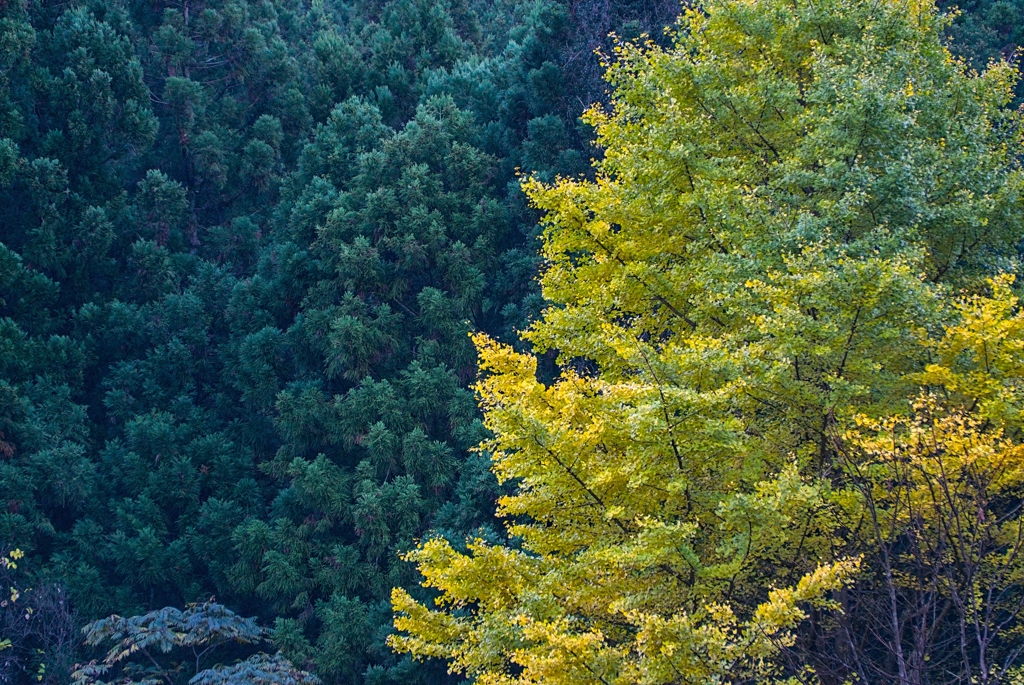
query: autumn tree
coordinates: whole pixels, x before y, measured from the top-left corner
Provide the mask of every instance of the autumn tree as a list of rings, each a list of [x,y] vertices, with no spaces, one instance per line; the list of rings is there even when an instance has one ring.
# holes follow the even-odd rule
[[[983,634],[978,581],[998,593],[1016,583],[1015,428],[985,435],[975,402],[933,364],[946,327],[962,325],[957,297],[992,292],[991,276],[1014,273],[1022,222],[1021,117],[1009,109],[1016,72],[1004,63],[974,75],[943,46],[946,18],[927,2],[709,0],[684,13],[672,48],[624,43],[609,70],[614,108],[588,113],[605,153],[594,180],[528,181],[527,193],[545,215],[543,293],[550,306],[524,334],[535,353],[521,353],[482,335],[476,338],[484,375],[477,388],[493,439],[484,443],[499,479],[519,486],[498,504],[515,544],[470,540],[464,550],[436,537],[409,554],[437,595],[435,608],[395,589],[397,650],[441,658],[484,683],[659,683],[750,682],[776,678],[871,679],[881,673],[862,664],[900,662],[890,681],[914,683],[901,652],[906,630],[872,642],[836,630],[835,619],[863,581],[888,573],[876,563],[891,535],[915,538],[914,524],[933,531],[966,512],[998,506],[998,542],[983,542],[981,530],[944,537],[979,558],[977,570],[947,574],[941,584],[946,598],[958,592],[965,629]],[[868,456],[904,450],[930,422],[949,433],[950,482],[978,496],[923,503],[942,447],[915,447],[919,473],[893,490],[891,475]],[[880,491],[931,510],[926,520],[898,515],[881,536],[870,531],[870,497]],[[964,639],[963,666],[930,673],[954,683],[977,666],[977,640]],[[550,385],[539,382],[537,354],[556,349],[562,371]],[[913,612],[905,592],[884,606],[905,618]],[[1015,626],[1012,595],[996,621],[1004,632]],[[917,583],[901,548],[900,588]],[[941,393],[942,410],[922,415],[929,392]],[[1016,398],[1016,382],[1006,382],[1001,393]],[[950,547],[930,558],[949,564]],[[936,640],[920,656],[949,647]],[[977,440],[966,454],[954,446]],[[864,621],[859,629],[889,631]]]
[[[64,588],[48,581],[38,585],[31,582],[24,553],[19,549],[8,549],[0,557],[0,588],[4,588],[0,600],[0,677],[5,683],[32,682],[48,685],[66,682],[71,671],[78,639],[74,615]]]
[[[866,680],[906,683],[937,682],[1004,682],[1013,678],[1024,644],[1017,625],[1024,607],[1020,581],[1024,572],[1024,520],[1021,516],[1024,447],[1020,442],[1020,388],[1024,321],[1009,275],[992,280],[988,293],[954,299],[944,332],[929,344],[933,357],[923,372],[910,377],[921,386],[908,411],[890,416],[856,415],[846,428],[830,431],[829,440],[842,481],[857,498],[848,515],[860,534],[846,536],[845,547],[864,556],[863,571],[854,590],[843,597],[843,613],[809,627],[804,653],[821,674],[835,677],[854,670]],[[815,645],[830,644],[830,650],[811,649]]]

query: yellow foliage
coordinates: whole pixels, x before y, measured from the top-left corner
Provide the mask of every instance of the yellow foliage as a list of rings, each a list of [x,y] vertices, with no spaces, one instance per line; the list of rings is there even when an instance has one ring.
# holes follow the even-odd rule
[[[549,385],[538,380],[537,358],[481,335],[475,336],[483,374],[476,388],[493,439],[484,444],[500,481],[516,483],[515,492],[498,502],[511,539],[505,546],[471,540],[463,553],[441,538],[426,541],[408,556],[439,596],[432,608],[395,589],[395,648],[420,657],[440,657],[483,684],[641,684],[767,681],[782,676],[777,653],[790,645],[809,605],[835,610],[829,597],[859,574],[858,546],[847,537],[866,506],[861,491],[843,485],[843,468],[873,469],[871,454],[898,452],[936,430],[952,452],[919,451],[915,468],[990,469],[992,488],[1019,482],[1017,443],[983,422],[1018,426],[1022,328],[1007,277],[986,282],[994,264],[1014,269],[1012,247],[1023,221],[1021,173],[1011,160],[1021,141],[996,132],[1013,85],[1012,69],[998,64],[981,76],[968,76],[943,47],[944,20],[927,0],[707,0],[684,14],[672,50],[626,43],[609,71],[615,108],[587,114],[606,153],[594,180],[526,181],[524,190],[545,215],[543,293],[551,306],[523,336],[537,353],[557,349],[561,374]],[[948,408],[930,395],[913,407],[924,386],[944,388]],[[950,292],[992,290],[994,297],[971,295],[951,306]],[[923,497],[916,485],[905,496]]]
[[[918,378],[923,385],[939,386],[951,394],[957,403],[963,406],[976,405],[979,415],[1005,428],[1016,429],[1021,428],[1024,391],[1021,383],[1024,378],[1024,315],[1019,308],[1019,301],[1011,289],[1013,277],[1006,275],[989,280],[992,296],[973,295],[955,303],[957,320],[945,330],[945,335],[934,345],[937,361],[928,365]]]

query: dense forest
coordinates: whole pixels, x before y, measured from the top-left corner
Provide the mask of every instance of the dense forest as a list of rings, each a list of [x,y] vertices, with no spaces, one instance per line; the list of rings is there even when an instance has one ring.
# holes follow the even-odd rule
[[[499,383],[530,385],[513,367],[532,364],[532,382],[558,388],[568,379],[640,378],[636,360],[616,367],[610,328],[631,328],[666,375],[680,371],[657,357],[681,323],[663,320],[672,298],[631,308],[635,290],[581,271],[595,244],[562,236],[607,219],[609,241],[624,240],[630,226],[674,225],[673,194],[622,160],[628,154],[674,169],[636,130],[663,125],[683,145],[692,125],[655,121],[671,67],[639,55],[701,54],[696,21],[725,0],[676,23],[683,6],[666,0],[0,0],[0,584],[8,594],[0,607],[0,683],[156,683],[366,683],[370,685],[459,682],[465,672],[482,682],[746,682],[778,675],[737,666],[776,650],[816,669],[822,682],[970,682],[929,671],[916,681],[887,663],[854,665],[835,632],[872,625],[884,607],[841,599],[855,573],[838,562],[794,599],[814,605],[812,627],[775,643],[751,641],[734,660],[706,651],[735,681],[710,668],[689,679],[615,669],[595,651],[600,667],[530,662],[537,635],[486,613],[507,600],[470,592],[438,568],[453,566],[499,587],[511,583],[540,607],[548,591],[502,576],[531,570],[460,563],[528,545],[539,555],[568,544],[507,526],[495,511],[556,531],[550,508],[568,507],[575,537],[614,537],[653,512],[624,505],[593,522],[568,490],[538,496],[533,473],[494,456],[531,452],[514,433]],[[898,234],[847,249],[888,256],[888,245],[934,282],[1006,303],[1023,234],[1019,199],[1000,200],[1024,156],[1016,112],[1024,93],[1005,67],[977,75],[1024,43],[1023,0],[974,0],[935,24],[905,59],[921,68],[920,92],[954,88],[927,69],[955,68],[977,110],[947,116],[997,130],[960,167],[907,160],[998,207],[960,222],[1011,229],[970,265],[913,262],[933,244]],[[844,525],[815,520],[756,563],[779,566],[786,545],[834,562]],[[742,429],[803,460],[825,433],[782,438],[778,423],[810,421],[808,405]],[[798,565],[745,582],[724,558],[709,572],[761,612],[761,589],[798,582]],[[643,596],[650,570],[590,578],[577,569],[558,578],[566,592],[620,582]],[[462,629],[419,610],[440,595],[450,597],[455,622],[477,615],[484,628]],[[750,284],[790,262],[744,272],[712,250],[698,258]],[[638,284],[652,268],[633,243],[614,255]],[[601,199],[607,177],[634,179],[650,207],[628,194]],[[581,407],[598,395],[622,411],[630,403],[604,388],[545,405]],[[710,469],[691,480],[707,490],[754,475]],[[925,144],[893,133],[878,154],[891,161]],[[602,314],[591,320],[572,284],[603,292]],[[901,306],[924,313],[931,298],[900,281]],[[748,338],[702,309],[681,320]],[[784,254],[792,245],[737,240],[737,251]],[[873,655],[923,632],[865,638]],[[644,634],[651,626],[607,619],[603,634]],[[925,115],[920,140],[960,140]],[[736,209],[710,192],[692,206],[726,215]],[[921,317],[932,334],[957,325],[949,312]],[[736,539],[712,536],[695,554],[721,555]],[[728,310],[728,287],[709,277],[706,296]],[[862,2],[823,2],[856,24]],[[841,548],[868,567],[880,545]],[[840,507],[840,496],[803,494],[819,510]],[[694,170],[698,182],[725,183],[724,168]],[[874,492],[852,477],[830,480],[837,490]],[[700,444],[718,439],[692,420],[686,431]],[[560,633],[564,649],[588,651],[584,637]],[[748,409],[718,399],[717,410],[737,420]],[[909,191],[899,199],[927,214],[932,206]],[[721,154],[749,171],[759,167],[735,150]],[[783,480],[788,466],[777,458],[761,468]],[[593,608],[583,600],[569,614],[585,623]],[[633,438],[643,444],[644,417],[631,416]],[[479,357],[496,379],[477,386]],[[667,238],[651,238],[656,251],[682,249]],[[618,598],[623,612],[641,610],[633,595]],[[649,550],[652,568],[667,568],[663,551]],[[787,389],[796,398],[844,391]],[[808,671],[787,662],[783,675],[802,679]],[[754,631],[745,615],[725,632]],[[482,654],[458,651],[451,641],[467,640]],[[807,196],[825,197],[807,171]],[[717,465],[724,453],[709,448],[701,457]],[[556,420],[528,406],[528,421]],[[991,653],[1011,654],[1011,641],[991,645]],[[850,620],[829,618],[840,602]],[[827,138],[816,154],[843,146]],[[985,275],[997,285],[970,290]],[[761,632],[792,628],[782,619]],[[152,662],[126,664],[139,651]],[[587,454],[586,440],[566,453]]]

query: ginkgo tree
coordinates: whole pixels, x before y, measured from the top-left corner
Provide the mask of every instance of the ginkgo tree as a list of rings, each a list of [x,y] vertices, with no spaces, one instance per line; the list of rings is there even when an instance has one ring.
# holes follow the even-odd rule
[[[432,608],[395,589],[395,648],[420,657],[441,657],[482,683],[737,683],[828,674],[829,681],[891,674],[890,682],[922,682],[928,648],[914,671],[901,648],[913,631],[896,630],[888,641],[876,625],[833,620],[852,608],[861,583],[888,577],[891,612],[908,616],[907,588],[916,582],[901,547],[887,572],[874,564],[891,532],[915,537],[909,525],[935,531],[973,506],[960,497],[919,508],[932,524],[896,515],[887,534],[871,534],[868,519],[893,508],[866,495],[884,490],[919,502],[940,451],[919,449],[918,462],[930,464],[915,481],[895,480],[879,458],[925,430],[927,397],[941,404],[930,414],[958,445],[997,430],[957,382],[985,385],[962,367],[963,355],[940,352],[967,315],[958,298],[993,294],[1017,267],[1015,247],[1024,224],[1021,114],[1008,109],[1016,74],[1008,64],[994,64],[982,74],[970,73],[943,45],[948,19],[925,0],[704,0],[682,15],[672,48],[624,43],[608,70],[613,108],[587,114],[605,154],[593,180],[527,181],[524,189],[545,216],[543,293],[550,307],[523,335],[534,351],[523,354],[483,335],[475,338],[484,375],[476,388],[493,438],[484,445],[499,479],[519,486],[498,504],[511,536],[504,546],[473,539],[461,550],[442,538],[430,539],[409,555],[438,596]],[[1019,479],[999,476],[1009,460],[986,458],[987,482],[968,486],[974,493],[1002,494],[1003,541],[984,553],[1017,564],[1010,532],[1019,515],[1010,496]],[[557,350],[561,373],[550,385],[538,380],[537,354]],[[1016,428],[976,440],[1016,459]],[[977,591],[976,579],[959,576],[935,591],[944,598]],[[961,640],[965,664],[976,657],[977,641]],[[999,383],[1007,407],[1020,384]],[[943,671],[942,679],[959,679],[965,667]],[[1017,572],[1006,572],[995,583],[1012,586]],[[858,641],[858,628],[878,638]]]

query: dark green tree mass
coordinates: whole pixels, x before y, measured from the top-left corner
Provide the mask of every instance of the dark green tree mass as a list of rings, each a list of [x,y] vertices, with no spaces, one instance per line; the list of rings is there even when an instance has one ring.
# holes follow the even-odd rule
[[[414,567],[398,558],[431,530],[460,544],[468,534],[495,540],[506,533],[492,515],[499,489],[486,455],[471,450],[486,437],[469,384],[477,372],[470,330],[508,341],[539,313],[537,219],[519,187],[519,172],[545,179],[591,173],[592,134],[577,117],[606,94],[596,50],[610,50],[610,34],[661,41],[681,6],[669,0],[0,0],[0,551],[24,550],[40,598],[61,596],[63,625],[212,601],[273,627],[273,650],[326,683],[411,684],[453,681],[441,662],[414,662],[389,650],[390,590],[397,585],[426,600]],[[949,30],[961,53],[978,67],[1024,40],[1021,0],[973,0]],[[38,630],[20,648],[37,650],[17,663],[16,682],[67,683],[73,662],[64,634],[47,670]],[[78,661],[103,657],[83,645]]]

